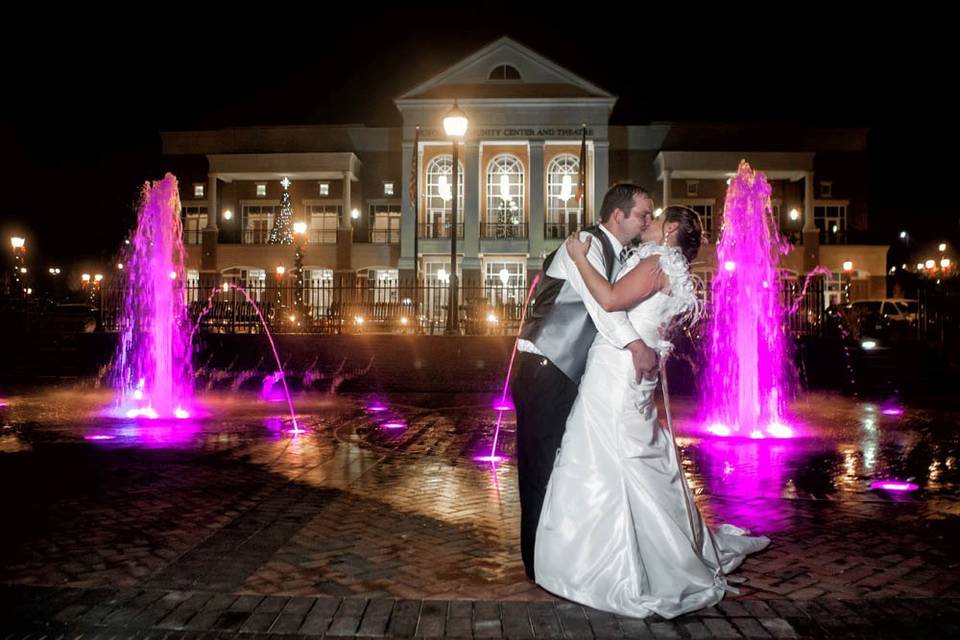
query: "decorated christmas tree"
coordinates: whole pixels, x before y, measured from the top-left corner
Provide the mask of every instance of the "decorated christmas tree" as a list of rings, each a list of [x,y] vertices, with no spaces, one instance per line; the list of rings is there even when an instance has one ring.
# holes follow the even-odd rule
[[[283,190],[281,197],[279,212],[270,231],[268,238],[268,244],[277,244],[288,245],[293,244],[293,231],[292,226],[293,208],[291,199],[288,188],[291,182],[288,178],[284,177],[281,183]]]

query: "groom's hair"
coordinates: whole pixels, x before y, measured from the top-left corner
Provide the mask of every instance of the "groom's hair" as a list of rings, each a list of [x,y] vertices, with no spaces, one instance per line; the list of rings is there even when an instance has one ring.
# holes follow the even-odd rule
[[[609,188],[604,197],[600,211],[600,222],[607,222],[610,218],[615,210],[619,209],[624,212],[625,217],[629,217],[631,211],[634,205],[634,199],[638,194],[651,199],[650,192],[641,186],[630,182],[621,182],[615,184]]]

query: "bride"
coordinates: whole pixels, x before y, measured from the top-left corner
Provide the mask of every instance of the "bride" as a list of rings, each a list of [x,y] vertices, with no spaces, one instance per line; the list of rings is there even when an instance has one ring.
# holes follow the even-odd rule
[[[711,532],[703,522],[681,470],[671,432],[660,425],[654,398],[657,378],[635,382],[630,354],[607,343],[599,333],[589,352],[586,369],[550,479],[536,534],[535,563],[536,582],[550,592],[591,607],[627,616],[644,617],[656,613],[667,619],[720,602],[726,590],[737,591],[728,585],[726,574],[740,565],[746,555],[763,549],[771,542],[765,537],[750,537],[745,530],[726,524]],[[606,281],[585,259],[591,240],[580,241],[575,234],[566,241],[568,251],[594,297],[605,310],[625,310],[641,338],[664,354],[673,346],[661,338],[670,323],[687,317],[695,321],[700,310],[688,266],[701,245],[702,229],[698,215],[687,207],[671,206],[642,234],[643,243],[628,259],[614,285]],[[652,281],[654,293],[642,298]]]

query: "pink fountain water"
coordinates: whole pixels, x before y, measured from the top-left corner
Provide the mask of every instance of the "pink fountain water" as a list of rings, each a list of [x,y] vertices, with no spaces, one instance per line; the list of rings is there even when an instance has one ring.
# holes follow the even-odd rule
[[[272,334],[259,306],[246,289],[232,283],[225,283],[219,287],[212,289],[204,309],[200,313],[189,334],[188,342],[192,343],[193,336],[199,328],[205,316],[212,310],[214,299],[222,293],[225,294],[231,291],[239,291],[254,310],[259,320],[264,333],[268,340],[277,368],[276,372],[267,377],[271,381],[271,386],[277,382],[281,382],[284,395],[290,414],[290,433],[297,434],[306,432],[299,427],[285,374]]]
[[[111,412],[124,417],[187,418],[192,397],[192,371],[190,359],[190,328],[185,295],[184,249],[181,236],[180,205],[177,179],[169,173],[162,180],[144,185],[136,230],[122,261],[123,312],[120,317],[120,336],[112,374],[113,383],[119,394],[117,407]]]
[[[709,432],[720,436],[792,437],[792,429],[784,423],[787,360],[786,355],[785,310],[781,300],[780,257],[788,248],[780,236],[770,203],[771,188],[764,175],[755,171],[743,160],[728,189],[724,209],[724,221],[717,248],[717,270],[712,286],[713,306],[708,332],[709,353],[705,384],[706,425]]]

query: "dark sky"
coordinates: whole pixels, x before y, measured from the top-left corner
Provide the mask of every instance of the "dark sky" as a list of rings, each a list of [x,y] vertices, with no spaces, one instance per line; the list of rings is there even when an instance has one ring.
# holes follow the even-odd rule
[[[26,233],[35,254],[63,264],[80,257],[110,256],[133,222],[138,185],[163,175],[159,131],[261,124],[334,123],[399,124],[392,98],[502,35],[509,35],[621,97],[612,117],[613,124],[641,124],[652,120],[751,121],[869,126],[871,225],[892,234],[903,225],[917,238],[958,238],[960,209],[950,193],[956,171],[955,42],[942,31],[951,23],[941,15],[838,16],[834,10],[811,7],[772,17],[734,3],[712,16],[692,9],[671,14],[615,11],[601,18],[578,19],[576,5],[525,12],[512,7],[483,4],[458,14],[434,7],[387,11],[359,3],[354,15],[306,14],[286,5],[232,6],[230,18],[202,15],[202,10],[164,5],[154,15],[82,14],[24,19],[1,44],[4,93],[0,106],[0,234]],[[748,24],[735,10],[765,19],[767,24]],[[580,2],[587,14],[603,11]]]

